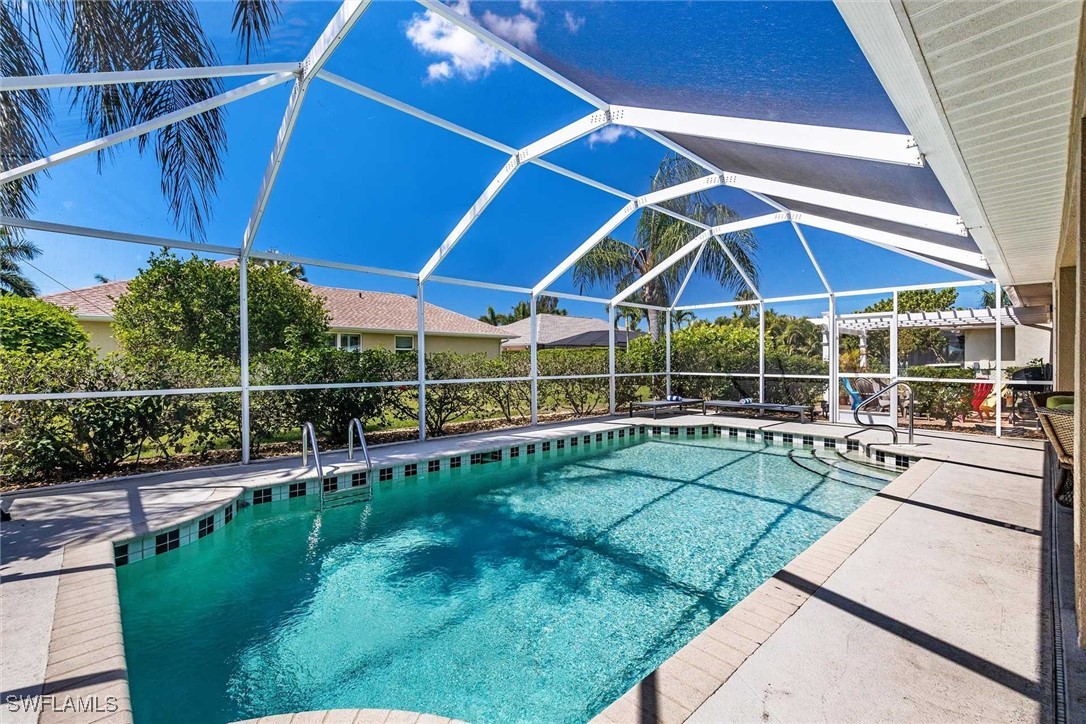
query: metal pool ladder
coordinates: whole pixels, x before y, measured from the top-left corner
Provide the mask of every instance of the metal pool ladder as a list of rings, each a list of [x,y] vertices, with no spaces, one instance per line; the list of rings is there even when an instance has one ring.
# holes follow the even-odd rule
[[[312,422],[307,421],[303,423],[301,431],[302,435],[302,467],[308,466],[309,448],[309,444],[311,444],[321,493],[320,501],[322,509],[324,505],[324,475],[314,426]]]
[[[363,426],[358,418],[352,418],[349,423],[348,428],[348,460],[354,460],[354,443],[356,431],[359,442],[366,464],[367,474],[372,470],[372,464],[364,435]]]
[[[891,389],[898,386],[904,387],[909,392],[908,405],[908,444],[914,444],[914,410],[915,398],[911,386],[902,381],[895,381],[861,402],[853,411],[856,424],[863,428],[888,430],[892,434],[893,444],[898,444],[898,432],[896,428],[890,425],[878,423],[865,423],[860,418],[860,411],[867,405],[875,401]],[[897,414],[897,410],[893,410],[892,414]]]

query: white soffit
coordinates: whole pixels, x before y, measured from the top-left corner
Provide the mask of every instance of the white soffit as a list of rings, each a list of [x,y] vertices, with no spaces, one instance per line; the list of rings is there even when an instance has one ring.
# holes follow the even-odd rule
[[[901,116],[918,141],[926,157],[998,278],[1005,284],[1051,282],[1054,273],[1064,193],[1077,51],[1083,5],[1079,0],[1040,0],[1033,2],[985,2],[961,0],[882,0],[878,2],[837,1],[836,5]]]

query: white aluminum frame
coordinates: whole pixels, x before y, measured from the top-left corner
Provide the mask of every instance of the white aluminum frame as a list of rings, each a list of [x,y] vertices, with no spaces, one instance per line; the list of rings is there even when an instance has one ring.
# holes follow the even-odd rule
[[[510,157],[473,205],[464,215],[427,262],[419,273],[419,279],[424,282],[433,274],[437,267],[452,250],[505,185],[509,182],[521,165],[585,136],[610,122],[610,112],[603,111],[590,114],[551,133],[514,153]]]
[[[949,286],[970,286],[994,282],[998,299],[1003,287],[993,279],[983,255],[789,210],[769,195],[955,235],[968,235],[959,216],[727,172],[711,164],[663,136],[661,131],[920,167],[924,160],[911,136],[610,105],[439,1],[419,0],[422,5],[595,107],[595,111],[519,150],[322,69],[332,54],[370,6],[371,0],[345,0],[302,62],[236,65],[0,78],[0,90],[9,91],[201,78],[264,77],[169,114],[0,173],[1,184],[111,146],[294,79],[294,86],[240,246],[201,243],[35,220],[0,217],[0,224],[31,230],[188,250],[239,258],[241,281],[241,385],[203,388],[0,395],[0,401],[86,399],[145,396],[240,393],[242,400],[243,463],[249,461],[249,394],[300,389],[344,389],[418,385],[419,397],[419,438],[426,439],[426,385],[483,382],[531,382],[531,424],[538,424],[538,381],[559,378],[538,375],[538,295],[606,304],[609,321],[609,369],[607,375],[574,375],[570,378],[609,378],[609,412],[616,412],[616,378],[665,375],[669,394],[672,374],[758,377],[760,399],[764,398],[766,378],[824,379],[832,386],[843,376],[834,363],[838,355],[837,297],[892,292],[896,319],[898,291]],[[508,162],[418,273],[255,250],[253,245],[308,89],[317,78],[510,155]],[[413,280],[417,290],[417,379],[408,381],[251,386],[249,377],[247,260],[251,258],[282,261]],[[627,204],[532,288],[434,275],[438,265],[521,165],[528,162],[624,200]],[[425,282],[429,281],[529,295],[531,311],[531,368],[529,377],[470,380],[426,380]],[[542,159],[544,155],[611,123],[632,127],[713,172],[700,179],[641,195],[631,194]],[[648,273],[610,299],[547,290],[588,251],[635,212],[644,208],[664,213],[698,228],[698,235]],[[759,305],[759,373],[717,373],[671,372],[671,311]],[[800,227],[800,223],[827,229],[966,275],[977,281],[833,292]],[[719,235],[786,220],[791,223],[826,292],[765,299]],[[765,308],[767,303],[827,298],[831,312],[831,363],[828,375],[782,375],[765,373]],[[664,312],[667,355],[665,372],[616,373],[615,319],[618,305]],[[665,201],[718,186],[738,187],[776,209],[776,213],[713,227],[661,206]],[[681,306],[679,301],[708,244],[716,240],[758,300]],[[642,287],[696,250],[696,257],[669,308],[624,301]],[[1001,311],[997,311],[996,383],[1001,384]],[[838,420],[834,394],[830,394],[832,417]],[[897,365],[893,353],[891,376],[897,380]],[[890,344],[896,352],[896,322]],[[976,274],[960,269],[960,264],[976,269]]]
[[[0,185],[5,184],[83,156],[101,151],[128,140],[133,139],[177,122],[250,96],[288,81],[294,77],[292,72],[279,72],[188,106],[117,132],[58,151],[43,158],[0,173]]]
[[[628,106],[612,105],[611,110],[617,124],[642,129],[807,152],[919,167],[923,165],[923,159],[914,138],[910,135],[819,126]]]

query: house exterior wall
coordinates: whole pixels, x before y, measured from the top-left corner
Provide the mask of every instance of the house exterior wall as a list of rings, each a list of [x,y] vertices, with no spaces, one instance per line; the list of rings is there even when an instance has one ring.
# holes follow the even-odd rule
[[[427,352],[435,352],[450,351],[464,354],[483,353],[490,357],[497,357],[500,353],[501,340],[497,338],[427,334],[426,338]],[[119,345],[113,333],[111,323],[107,321],[91,320],[79,320],[79,324],[87,333],[90,339],[90,345],[102,356],[117,350]],[[362,332],[362,349],[395,349],[395,335],[391,334]],[[359,334],[358,330],[338,329],[333,333]],[[412,335],[413,345],[417,347],[416,335]]]
[[[1002,329],[1002,361],[1005,366],[1024,366],[1032,359],[1040,358],[1049,363],[1051,356],[1051,330],[1046,327],[1033,327],[1022,325]],[[964,367],[969,368],[978,367],[985,370],[995,361],[995,329],[991,328],[963,329],[964,345]]]
[[[112,325],[109,321],[87,320],[79,320],[79,324],[87,333],[90,339],[90,346],[102,357],[111,352],[115,351],[119,348],[119,344],[113,333]]]
[[[455,352],[463,354],[483,353],[490,357],[497,357],[501,350],[501,339],[492,337],[481,337],[426,334],[426,352]],[[378,349],[395,350],[395,336],[408,336],[386,333],[366,332],[361,332],[362,349]],[[359,334],[359,330],[337,329],[333,332],[347,334]],[[417,340],[416,335],[411,335],[413,342],[413,348],[417,348]]]

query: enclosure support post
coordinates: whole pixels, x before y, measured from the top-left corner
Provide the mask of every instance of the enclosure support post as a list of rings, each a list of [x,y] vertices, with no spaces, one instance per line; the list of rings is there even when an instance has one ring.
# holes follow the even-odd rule
[[[832,292],[829,296],[829,366],[830,388],[828,392],[829,412],[830,421],[835,423],[839,422],[839,389],[840,385],[839,370],[839,348],[836,297]]]
[[[1002,285],[997,279],[994,284],[995,296],[995,378],[993,387],[996,395],[995,418],[995,431],[996,437],[1002,437],[1002,415],[1003,409],[1002,386],[1002,314],[1003,310],[1002,299]]]
[[[758,306],[759,312],[759,395],[758,399],[759,403],[765,403],[765,308],[764,303],[760,301]]]
[[[608,345],[609,351],[609,413],[613,416],[616,412],[616,383],[615,372],[616,374],[615,341],[616,309],[615,305],[609,305],[608,309],[609,325]]]
[[[417,284],[417,364],[418,386],[418,410],[419,440],[423,442],[426,438],[426,388],[425,381],[426,377],[425,354],[425,317],[424,282],[420,279]]]
[[[538,343],[537,297],[533,294],[530,298],[530,388],[530,424],[534,426],[538,424],[538,359],[537,355]]]
[[[248,288],[247,257],[241,256],[239,260],[239,315],[240,337],[240,368],[241,396],[241,463],[245,465],[250,463],[250,421],[249,338]]]
[[[666,313],[665,338],[665,396],[669,398],[672,393],[671,388],[671,346],[672,324],[672,313],[669,309]],[[627,346],[628,344],[628,336],[627,338]]]
[[[893,302],[892,319],[890,329],[889,352],[890,358],[889,362],[891,378],[890,383],[896,383],[899,377],[898,348],[898,326],[899,298],[898,291],[893,291]],[[891,423],[896,429],[898,425],[899,397],[899,388],[895,385],[890,392]]]

